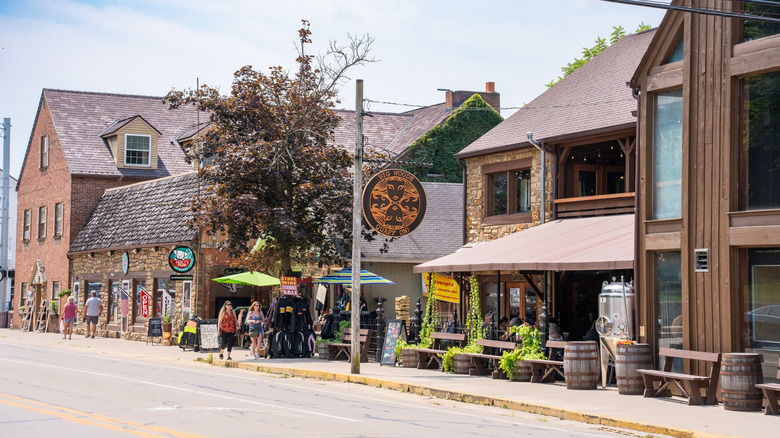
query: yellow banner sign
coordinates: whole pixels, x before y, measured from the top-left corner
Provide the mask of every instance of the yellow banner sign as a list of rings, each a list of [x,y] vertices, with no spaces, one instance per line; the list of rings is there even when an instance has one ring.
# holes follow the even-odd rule
[[[434,273],[433,276],[433,280],[435,285],[436,299],[442,301],[456,303],[460,303],[460,287],[458,283],[454,278]],[[428,286],[430,283],[430,273],[423,273],[423,292],[424,296],[428,296]]]

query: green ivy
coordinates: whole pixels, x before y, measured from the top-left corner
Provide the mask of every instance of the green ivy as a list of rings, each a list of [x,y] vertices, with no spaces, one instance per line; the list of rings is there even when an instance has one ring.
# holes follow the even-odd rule
[[[433,275],[429,275],[429,279],[428,298],[426,306],[426,313],[421,324],[419,348],[428,348],[434,343],[430,336],[436,329],[439,321],[438,307],[438,301],[436,297],[436,288],[435,283],[433,280]]]
[[[440,355],[442,358],[442,367],[445,372],[452,372],[454,365],[454,357],[456,354],[469,353],[482,353],[483,347],[475,344],[470,344],[464,347],[453,347],[449,348],[446,352]]]
[[[504,118],[484,101],[479,94],[475,94],[468,99],[443,122],[429,131],[410,146],[408,161],[432,163],[434,167],[408,166],[401,167],[414,174],[420,181],[462,183],[462,168],[454,155],[462,150],[501,122]],[[434,177],[428,175],[442,175]]]
[[[479,285],[477,277],[473,272],[470,281],[469,299],[466,323],[468,343],[471,344],[476,344],[477,339],[484,339],[485,331],[481,314],[479,291]]]
[[[520,346],[511,351],[504,351],[499,362],[499,367],[510,379],[514,378],[517,368],[517,364],[519,361],[535,359],[546,359],[547,357],[543,352],[541,346],[541,335],[537,328],[529,326],[514,326],[510,328],[510,332],[516,334],[522,341]]]

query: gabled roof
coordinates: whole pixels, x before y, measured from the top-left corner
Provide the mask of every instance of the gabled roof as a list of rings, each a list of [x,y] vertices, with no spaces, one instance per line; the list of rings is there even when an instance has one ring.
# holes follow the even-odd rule
[[[363,118],[363,131],[366,138],[366,147],[371,150],[385,153],[393,157],[403,156],[414,142],[452,114],[452,109],[447,109],[445,102],[401,113],[374,112],[369,116]],[[335,143],[340,145],[347,146],[349,150],[354,150],[355,138],[355,112],[347,110],[337,110],[336,113],[342,118],[335,131]]]
[[[197,194],[198,185],[197,173],[192,171],[186,174],[154,180],[106,190],[87,222],[70,247],[70,253],[188,242],[194,239],[197,232],[186,226],[185,222],[193,216],[190,208],[192,200]]]
[[[41,103],[46,105],[52,117],[55,128],[71,174],[116,177],[124,176],[157,178],[190,172],[193,168],[185,162],[184,154],[180,146],[172,140],[188,127],[196,123],[197,117],[195,108],[189,107],[172,110],[162,101],[163,97],[157,97],[44,89],[42,93]],[[142,169],[136,168],[118,169],[109,148],[101,136],[107,128],[118,121],[128,121],[135,116],[139,116],[161,133],[158,144],[158,169]]]
[[[545,92],[457,154],[458,158],[472,157],[530,146],[526,133],[533,132],[535,140],[547,143],[629,128],[635,125],[636,119],[631,113],[638,107],[632,96],[632,91],[626,84],[631,79],[651,40],[655,34],[655,29],[636,34],[628,35],[622,38]]]
[[[137,119],[141,120],[147,125],[153,129],[159,134],[161,134],[159,130],[158,130],[147,121],[143,117],[139,115],[135,115],[122,120],[118,120],[105,129],[100,135],[103,138],[110,136],[115,133],[128,124]]]
[[[380,235],[372,242],[361,241],[361,251],[364,261],[371,262],[396,262],[419,263],[440,257],[454,252],[461,247],[463,238],[463,211],[464,205],[462,184],[422,182],[427,198],[428,207],[423,220],[418,228],[411,233],[396,239],[388,244],[388,253],[379,253],[384,243],[384,236]]]

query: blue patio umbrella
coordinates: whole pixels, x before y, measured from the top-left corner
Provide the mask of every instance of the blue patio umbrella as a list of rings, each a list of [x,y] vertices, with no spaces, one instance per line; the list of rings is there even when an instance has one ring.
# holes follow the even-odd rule
[[[343,284],[348,285],[352,284],[352,268],[350,267],[330,274],[314,281],[315,283],[334,284]],[[384,278],[380,276],[365,270],[360,270],[360,284],[396,284],[392,281]]]

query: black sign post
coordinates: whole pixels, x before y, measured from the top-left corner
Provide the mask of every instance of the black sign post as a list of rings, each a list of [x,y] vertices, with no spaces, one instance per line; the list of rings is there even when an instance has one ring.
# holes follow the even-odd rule
[[[154,344],[154,338],[159,338],[160,343],[162,340],[162,328],[161,324],[162,320],[161,318],[151,318],[147,321],[149,322],[148,328],[147,339],[147,345],[150,341]]]
[[[399,339],[407,340],[405,320],[401,319],[396,319],[388,321],[385,337],[383,344],[382,355],[380,365],[385,365],[394,366],[396,361],[395,347]]]

